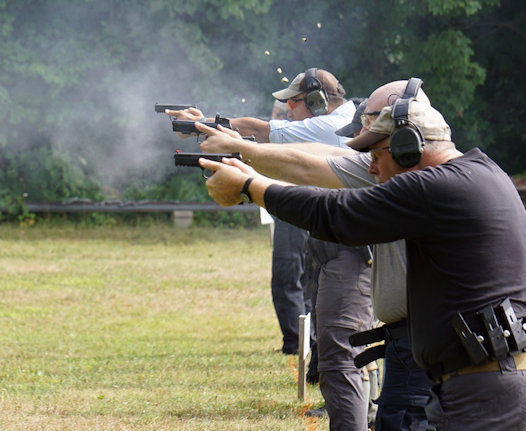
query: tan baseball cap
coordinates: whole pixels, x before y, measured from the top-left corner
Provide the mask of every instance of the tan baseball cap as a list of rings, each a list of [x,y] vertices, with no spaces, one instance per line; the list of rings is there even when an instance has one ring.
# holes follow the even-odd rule
[[[305,73],[299,73],[294,79],[290,85],[286,88],[272,93],[272,96],[278,100],[285,101],[298,95],[299,94],[307,92],[307,89],[305,77]],[[336,78],[336,77],[329,72],[322,69],[317,69],[316,73],[316,77],[322,85],[326,93],[330,95],[343,97],[345,95],[345,91],[343,87]]]
[[[431,141],[451,141],[451,130],[440,112],[435,109],[430,105],[412,100],[409,106],[408,120],[419,129],[424,139]],[[395,122],[391,115],[393,107],[389,106],[382,109],[378,117],[372,124],[368,131],[351,140],[348,144],[348,146],[358,151],[367,152],[370,146],[386,138],[392,134],[395,129]]]

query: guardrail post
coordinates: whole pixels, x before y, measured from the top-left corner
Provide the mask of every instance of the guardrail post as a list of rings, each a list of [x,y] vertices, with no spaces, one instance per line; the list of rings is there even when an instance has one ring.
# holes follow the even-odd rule
[[[174,223],[175,227],[184,229],[189,228],[191,227],[193,219],[193,211],[173,211],[172,216]]]

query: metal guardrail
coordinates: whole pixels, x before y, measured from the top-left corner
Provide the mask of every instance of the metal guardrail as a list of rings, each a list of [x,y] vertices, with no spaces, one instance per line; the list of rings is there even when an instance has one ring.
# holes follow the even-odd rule
[[[165,212],[188,211],[197,211],[214,212],[218,211],[237,212],[255,212],[259,211],[259,207],[254,204],[247,204],[228,207],[223,207],[214,202],[152,202],[132,201],[126,202],[114,201],[92,202],[88,200],[72,200],[74,201],[56,202],[24,202],[28,210],[35,213],[67,213],[90,212],[134,212],[138,213],[143,212]],[[6,208],[0,208],[0,212],[5,212]]]
[[[259,211],[259,207],[254,204],[247,204],[228,207],[223,207],[214,202],[163,202],[141,201],[130,201],[126,202],[116,201],[109,201],[95,202],[80,199],[62,202],[24,202],[30,212],[41,213],[66,213],[89,212],[163,212],[190,211],[197,211],[214,212],[218,211],[237,212],[255,212]],[[526,208],[526,185],[521,185],[516,187],[523,202]],[[6,212],[6,208],[0,207],[0,212]]]

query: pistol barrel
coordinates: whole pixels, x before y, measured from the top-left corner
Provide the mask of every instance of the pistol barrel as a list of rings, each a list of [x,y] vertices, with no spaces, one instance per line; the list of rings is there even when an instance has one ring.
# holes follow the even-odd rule
[[[155,112],[160,113],[165,113],[166,108],[167,109],[172,110],[184,110],[190,108],[196,108],[196,104],[155,104]]]

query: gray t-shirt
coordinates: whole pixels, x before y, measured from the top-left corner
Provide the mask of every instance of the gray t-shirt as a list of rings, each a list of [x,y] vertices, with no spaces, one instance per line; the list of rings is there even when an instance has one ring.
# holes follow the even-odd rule
[[[377,318],[383,322],[388,323],[396,322],[407,317],[406,288],[406,254],[405,239],[393,242],[373,245],[373,259],[371,285],[371,294],[374,313]],[[369,153],[358,153],[352,156],[333,156],[326,158],[333,171],[347,188],[354,188],[367,187],[375,184],[374,176],[368,173],[370,158]]]

